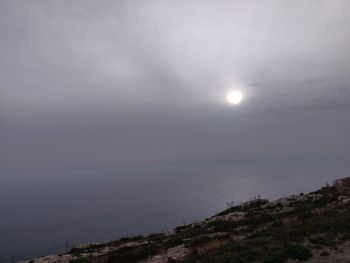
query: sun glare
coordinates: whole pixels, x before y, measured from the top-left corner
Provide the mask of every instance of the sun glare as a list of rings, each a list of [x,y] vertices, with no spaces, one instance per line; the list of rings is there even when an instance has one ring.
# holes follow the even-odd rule
[[[241,91],[237,90],[233,90],[228,93],[226,99],[227,97],[227,101],[231,104],[236,105],[240,104],[240,103],[243,99],[243,93]]]

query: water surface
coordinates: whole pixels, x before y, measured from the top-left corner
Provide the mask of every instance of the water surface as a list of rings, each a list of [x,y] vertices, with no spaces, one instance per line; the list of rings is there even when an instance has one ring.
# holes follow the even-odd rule
[[[228,201],[243,201],[259,194],[264,198],[274,199],[288,194],[311,191],[337,178],[347,176],[346,169],[335,164],[321,169],[322,163],[310,164],[296,168],[292,164],[268,165],[261,163],[245,165],[228,162],[212,164],[183,164],[156,166],[124,167],[107,170],[71,171],[11,174],[7,173],[2,174],[0,180],[0,256],[8,262],[12,254],[17,259],[21,259],[62,252],[68,247],[87,242],[100,242],[113,240],[121,236],[166,231],[179,224],[191,222],[209,217],[225,208]]]

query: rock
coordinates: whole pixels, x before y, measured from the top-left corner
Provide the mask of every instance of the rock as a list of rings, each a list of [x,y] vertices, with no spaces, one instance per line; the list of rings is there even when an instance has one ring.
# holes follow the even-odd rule
[[[349,204],[350,202],[350,197],[346,198],[341,201],[343,205],[344,204]]]
[[[75,257],[69,254],[64,254],[66,255],[53,255],[42,257],[37,258],[33,260],[21,261],[18,262],[22,263],[30,263],[28,262],[37,263],[69,263],[69,261],[75,258]]]
[[[313,195],[315,196],[305,195],[294,195],[287,197],[281,198],[271,203],[275,205],[280,204],[282,205],[280,206],[287,207],[292,207],[300,203],[308,201],[310,199],[314,199],[323,197],[323,195],[320,195],[320,197],[316,194]]]
[[[174,247],[167,250],[167,257],[176,260],[180,260],[184,258],[187,254],[188,253],[188,249],[184,246],[186,245],[181,245]]]
[[[277,199],[277,200],[272,203],[276,205],[278,204],[281,204],[281,206],[288,206],[290,203],[290,198],[288,197],[284,198]]]
[[[349,204],[350,202],[350,197],[344,196],[340,196],[338,197],[338,201],[339,201],[343,204]]]
[[[307,196],[311,199],[314,200],[318,200],[324,197],[325,196],[321,194],[317,194],[316,193],[312,194],[308,194]]]
[[[117,247],[117,249],[127,247],[134,247],[149,243],[148,241],[143,241],[145,242],[129,242],[121,245]]]
[[[297,208],[289,206],[284,206],[284,207],[277,209],[276,215],[277,214],[291,212],[295,210]]]
[[[138,263],[167,263],[170,258],[174,260],[181,260],[189,253],[189,249],[184,246],[186,245],[181,245],[171,248],[169,248],[166,252],[162,254],[156,255],[146,260],[141,261]]]
[[[168,261],[168,259],[166,255],[156,255],[146,260],[141,261],[138,263],[167,263]]]
[[[224,216],[224,220],[231,221],[239,221],[243,219],[247,213],[248,212],[233,212],[231,213],[230,213]]]
[[[252,206],[261,206],[266,204],[269,203],[269,200],[265,199],[257,198],[259,199],[256,199],[246,202],[242,204],[243,207]]]
[[[233,235],[232,238],[234,241],[239,241],[244,239],[245,238],[247,237],[243,235]]]
[[[228,233],[224,232],[215,232],[217,233],[213,233],[204,235],[200,235],[199,237],[203,237],[214,238],[223,237],[228,235]]]
[[[171,236],[176,235],[176,230],[174,229],[171,230],[166,233],[166,236]]]
[[[234,212],[224,215],[219,216],[215,216],[208,220],[206,220],[206,223],[208,223],[216,221],[238,221],[242,220],[247,213],[248,212],[244,212],[238,211],[240,212]]]
[[[334,185],[339,191],[344,192],[349,192],[350,194],[350,177],[345,177],[347,178],[342,178],[334,181]]]

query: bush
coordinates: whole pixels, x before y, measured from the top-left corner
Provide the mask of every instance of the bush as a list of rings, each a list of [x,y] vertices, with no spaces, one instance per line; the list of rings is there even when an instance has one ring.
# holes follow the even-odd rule
[[[300,244],[289,244],[285,249],[286,255],[290,258],[296,260],[305,261],[311,258],[312,256],[310,249]]]
[[[331,255],[328,253],[330,252],[325,251],[323,251],[320,255],[324,257]]]
[[[70,260],[69,263],[88,263],[90,262],[88,258],[84,257],[78,257],[78,258]]]
[[[265,263],[284,263],[285,261],[285,257],[284,259],[283,255],[277,254],[276,255],[272,255],[266,256],[265,257],[262,262]]]
[[[150,256],[155,255],[159,250],[156,246],[149,244],[145,245],[142,245],[134,247],[125,247],[121,248],[114,252],[108,255],[106,262],[109,263],[124,263],[129,262],[127,263],[137,262],[145,259]]]

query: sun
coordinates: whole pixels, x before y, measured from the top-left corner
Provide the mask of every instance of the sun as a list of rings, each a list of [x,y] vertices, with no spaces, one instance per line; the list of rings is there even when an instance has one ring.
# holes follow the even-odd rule
[[[243,99],[243,93],[241,91],[237,90],[231,90],[227,95],[226,100],[227,98],[227,101],[231,104],[236,105],[240,104]]]

